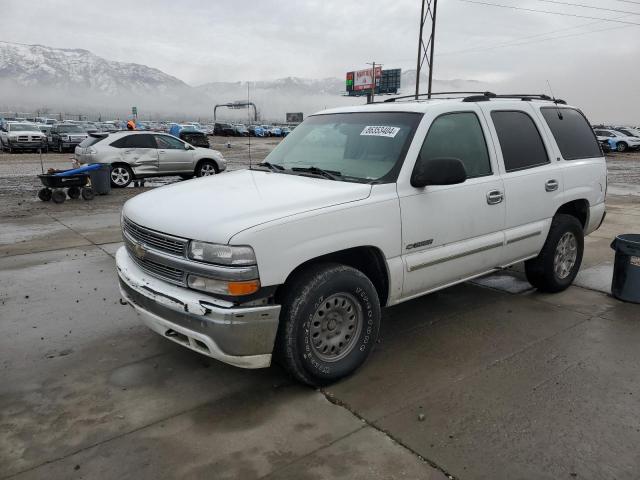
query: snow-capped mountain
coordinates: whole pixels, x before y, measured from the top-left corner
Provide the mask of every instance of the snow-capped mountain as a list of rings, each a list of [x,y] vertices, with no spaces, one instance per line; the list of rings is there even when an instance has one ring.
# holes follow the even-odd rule
[[[12,81],[21,86],[56,88],[65,90],[78,89],[89,89],[97,93],[112,96],[127,92],[147,93],[151,89],[162,92],[172,89],[188,87],[184,82],[157,69],[138,64],[106,60],[86,50],[78,49],[60,49],[37,45],[28,45],[0,42],[0,79]]]
[[[194,87],[157,69],[143,65],[107,60],[83,49],[61,49],[38,45],[26,45],[0,41],[0,111],[33,112],[37,111],[64,112],[123,117],[136,105],[143,118],[158,117],[187,118],[195,116],[212,117],[214,105],[250,98],[256,104],[262,118],[273,120],[284,119],[286,112],[302,112],[306,115],[325,108],[363,103],[364,98],[345,97],[345,78],[308,79],[296,77],[287,77],[274,80],[243,82],[214,82]],[[434,90],[455,90],[470,82],[464,80],[442,81],[434,79]],[[406,70],[402,76],[402,92],[409,94],[413,92],[415,81],[415,70]],[[246,119],[248,111],[222,110],[217,111],[221,118]],[[426,90],[426,77],[421,77],[422,91]]]

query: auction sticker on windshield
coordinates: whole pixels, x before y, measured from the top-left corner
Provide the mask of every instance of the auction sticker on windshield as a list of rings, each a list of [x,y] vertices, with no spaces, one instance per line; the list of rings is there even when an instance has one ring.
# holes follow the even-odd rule
[[[374,136],[394,138],[400,130],[400,127],[382,126],[366,126],[363,130],[360,135],[363,136]]]

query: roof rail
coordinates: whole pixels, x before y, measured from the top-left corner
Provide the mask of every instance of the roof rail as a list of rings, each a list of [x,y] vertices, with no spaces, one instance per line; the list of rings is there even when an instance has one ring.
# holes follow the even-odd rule
[[[496,96],[491,92],[464,91],[454,91],[450,92],[433,92],[430,94],[426,93],[415,95],[408,95],[390,98],[383,101],[383,103],[395,102],[397,100],[405,99],[428,96],[452,95],[456,95],[471,94],[483,96]]]
[[[566,104],[565,100],[553,98],[545,94],[502,94],[498,95],[487,92],[490,95],[476,96],[472,96],[464,98],[462,102],[467,102],[488,101],[493,98],[516,99],[520,99],[523,101],[528,101],[537,100],[550,101],[556,104]]]

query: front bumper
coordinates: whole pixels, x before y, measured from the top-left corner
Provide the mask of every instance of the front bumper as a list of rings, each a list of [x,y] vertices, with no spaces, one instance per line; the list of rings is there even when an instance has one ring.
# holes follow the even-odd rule
[[[116,252],[116,261],[122,297],[139,313],[143,323],[159,334],[197,352],[235,366],[246,368],[261,368],[270,366],[273,347],[277,330],[280,311],[280,305],[240,308],[225,308],[215,305],[216,299],[205,294],[170,284],[147,274],[136,265],[130,257],[124,246]]]
[[[38,149],[42,148],[43,149],[47,147],[47,142],[45,141],[40,142],[30,141],[21,141],[9,140],[8,145],[15,149],[22,149],[26,150],[33,149]]]

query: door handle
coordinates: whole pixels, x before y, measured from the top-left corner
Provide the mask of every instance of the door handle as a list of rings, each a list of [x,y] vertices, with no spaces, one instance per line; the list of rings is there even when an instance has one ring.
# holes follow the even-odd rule
[[[158,150],[158,153],[160,154],[164,154],[167,152],[164,150]]]
[[[498,190],[493,190],[489,192],[488,192],[486,196],[487,202],[490,205],[494,205],[502,202],[504,198],[504,193]]]
[[[556,191],[557,190],[559,186],[559,182],[558,181],[554,179],[549,179],[545,184],[545,190],[548,192]]]

